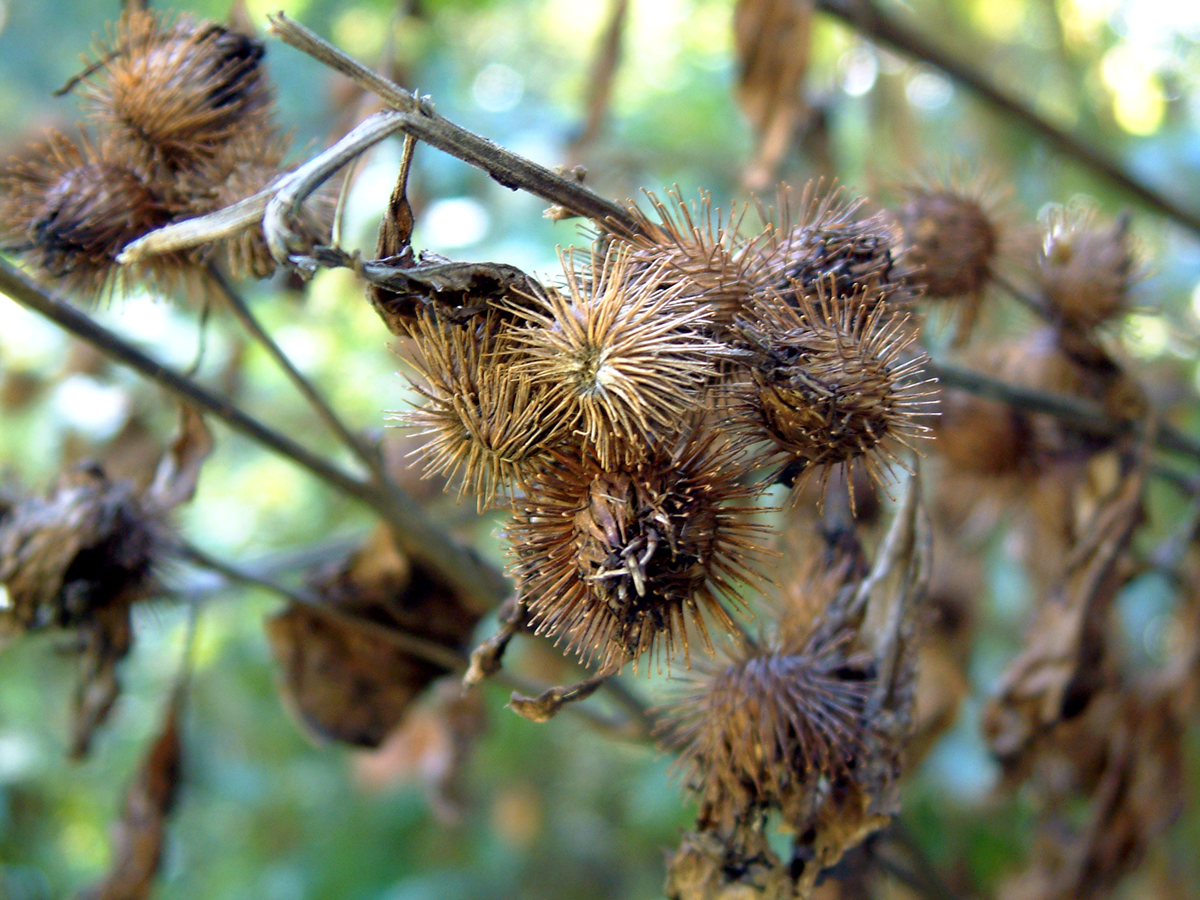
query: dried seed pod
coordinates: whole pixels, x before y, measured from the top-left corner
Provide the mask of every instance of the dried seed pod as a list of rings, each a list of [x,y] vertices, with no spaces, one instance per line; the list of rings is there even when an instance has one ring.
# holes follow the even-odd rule
[[[767,238],[756,243],[748,255],[759,257],[752,267],[764,275],[763,292],[796,303],[799,294],[815,292],[818,285],[828,286],[834,295],[847,295],[857,290],[872,303],[887,296],[893,305],[913,299],[908,283],[912,271],[903,263],[898,229],[884,213],[862,218],[858,217],[866,198],[849,198],[840,186],[826,192],[822,181],[809,181],[796,203],[788,185],[781,186],[778,201],[780,219]],[[774,218],[774,210],[765,210],[762,217],[770,223]]]
[[[1033,449],[1033,429],[1028,417],[1008,404],[982,398],[959,391],[946,391],[939,396],[938,415],[932,422],[933,434],[936,439],[935,450],[957,471],[965,471],[987,476],[997,476],[1014,472],[1030,463]]]
[[[911,186],[905,189],[906,201],[893,215],[903,234],[905,261],[915,269],[909,280],[931,298],[946,298],[965,295],[977,295],[989,278],[999,243],[998,232],[981,200],[948,187],[934,188]]]
[[[703,335],[709,321],[705,308],[681,300],[684,284],[669,284],[663,267],[632,274],[628,249],[612,246],[601,259],[593,254],[586,275],[577,272],[571,255],[563,257],[567,293],[551,288],[530,297],[524,305],[512,308],[531,324],[512,330],[513,341],[524,357],[514,364],[515,371],[528,377],[536,389],[545,389],[552,405],[561,410],[564,425],[577,429],[604,467],[636,458],[657,435],[676,433],[681,418],[701,407],[704,391],[720,360],[729,356],[729,348]]]
[[[821,784],[851,779],[855,760],[863,751],[869,725],[863,720],[867,701],[874,687],[873,662],[868,655],[847,659],[842,638],[823,644],[790,649],[780,646],[759,647],[748,643],[723,666],[692,677],[686,695],[669,709],[662,731],[662,743],[679,752],[684,783],[696,794],[700,805],[698,827],[729,834],[771,809],[784,810],[785,821],[800,822],[811,807]]]
[[[711,653],[711,641],[701,611],[705,610],[723,631],[735,627],[720,600],[740,603],[734,581],[760,582],[757,567],[765,555],[756,538],[767,530],[749,520],[759,509],[750,505],[722,505],[727,501],[748,501],[756,491],[740,483],[746,469],[735,454],[720,445],[714,434],[690,430],[637,462],[613,468],[559,454],[540,465],[529,480],[527,494],[507,528],[513,572],[537,630],[567,641],[583,660],[618,666],[648,652],[657,662],[660,649],[668,662],[680,651],[689,659],[688,619],[696,629],[704,648]]]
[[[1130,286],[1137,276],[1137,259],[1128,234],[1128,218],[1123,216],[1107,227],[1099,225],[1094,211],[1089,209],[1053,207],[1045,217],[1045,230],[1038,260],[1038,275],[1043,294],[1053,311],[1067,327],[1090,329],[1112,320],[1123,314],[1128,308]]]
[[[732,205],[728,218],[712,206],[711,195],[702,192],[699,203],[685,201],[676,189],[667,191],[667,201],[663,202],[651,192],[646,194],[655,215],[651,216],[635,208],[633,212],[640,230],[632,235],[604,233],[605,240],[629,245],[630,276],[661,266],[664,270],[662,288],[681,283],[680,296],[704,304],[713,323],[719,326],[728,325],[742,311],[747,300],[765,278],[759,270],[766,263],[761,256],[747,251],[756,242],[743,240],[738,233],[747,208]]]
[[[843,297],[820,285],[815,295],[800,294],[795,305],[778,298],[762,298],[735,328],[752,355],[751,381],[737,389],[733,428],[747,439],[769,442],[775,448],[771,456],[785,461],[784,479],[819,472],[823,483],[832,467],[860,461],[876,484],[885,484],[897,459],[894,449],[897,445],[913,449],[912,440],[926,435],[929,429],[919,421],[932,393],[922,388],[931,382],[916,380],[924,357],[905,361],[900,357],[916,336],[904,328],[908,316],[893,315],[884,303],[870,303],[861,290]]]
[[[98,60],[84,74],[84,92],[91,102],[94,117],[148,170],[162,165],[169,172],[185,169],[220,153],[230,139],[251,128],[268,127],[272,93],[261,63],[264,49],[261,42],[217,24],[182,15],[172,21],[154,12],[138,10],[125,13],[97,49]]]
[[[79,142],[53,131],[47,138],[0,172],[0,237],[5,247],[18,252],[45,275],[62,280],[68,288],[85,296],[100,296],[114,289],[121,280],[140,277],[163,283],[182,271],[187,261],[178,253],[161,256],[130,273],[117,267],[116,258],[126,243],[170,221],[172,211],[157,189],[119,161],[110,144],[94,144],[85,135]]]
[[[514,370],[504,351],[499,336],[501,321],[496,313],[488,315],[482,326],[448,324],[439,316],[430,313],[417,318],[411,327],[416,344],[415,364],[425,377],[425,385],[413,384],[427,402],[413,411],[392,414],[392,419],[419,430],[418,434],[426,439],[418,452],[425,459],[426,476],[441,475],[449,481],[459,479],[459,498],[468,491],[477,495],[479,508],[492,505],[497,494],[510,499],[517,485],[565,425],[544,387],[535,387],[529,377]]]

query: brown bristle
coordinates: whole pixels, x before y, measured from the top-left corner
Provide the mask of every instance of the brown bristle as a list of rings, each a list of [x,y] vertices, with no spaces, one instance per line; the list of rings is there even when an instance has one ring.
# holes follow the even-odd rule
[[[1127,220],[1123,217],[1108,226],[1098,225],[1093,210],[1056,207],[1047,215],[1042,245],[1038,258],[1038,274],[1044,296],[1053,311],[1067,325],[1086,329],[1095,327],[1122,315],[1128,308],[1130,287],[1137,275],[1137,260],[1129,239]]]
[[[911,272],[901,259],[899,231],[884,214],[859,217],[866,198],[850,198],[840,186],[826,192],[822,181],[808,182],[797,202],[788,186],[782,185],[778,198],[779,220],[765,240],[757,241],[748,254],[759,258],[754,268],[760,273],[763,293],[794,301],[798,293],[815,292],[818,284],[831,288],[834,295],[847,295],[858,289],[865,298],[874,300],[888,295],[893,305],[912,299],[908,283]],[[763,218],[774,220],[775,210],[766,210]]]
[[[654,193],[645,193],[654,212],[653,217],[635,208],[634,213],[640,227],[640,232],[631,236],[605,234],[605,238],[629,244],[631,270],[636,271],[660,266],[665,270],[663,288],[681,282],[681,295],[705,305],[715,325],[729,325],[757,286],[757,274],[752,267],[758,258],[743,251],[747,242],[738,236],[745,210],[733,205],[727,218],[713,206],[710,194],[702,193],[699,202],[687,202],[676,189],[667,191],[667,202],[662,202]]]
[[[97,46],[98,61],[90,66],[82,90],[90,100],[94,116],[146,166],[163,165],[172,172],[218,153],[227,141],[243,130],[268,124],[272,94],[261,62],[264,50],[261,42],[212,22],[197,21],[184,14],[171,22],[155,12],[135,11],[124,13],[105,41]]]
[[[934,299],[977,294],[987,281],[998,245],[997,232],[980,202],[968,196],[946,189],[931,189],[909,187],[906,201],[894,215],[902,231],[905,244],[905,258],[916,270],[909,280],[924,290],[925,295]]]
[[[713,435],[691,430],[635,464],[609,468],[561,454],[539,466],[527,483],[528,490],[507,530],[513,572],[537,630],[568,642],[583,660],[614,667],[648,654],[657,662],[664,655],[668,664],[681,652],[690,661],[689,622],[707,652],[713,650],[702,612],[726,632],[735,628],[721,600],[740,603],[735,583],[762,581],[756,570],[765,553],[756,541],[766,529],[750,521],[758,507],[722,504],[751,498],[756,491],[739,483],[746,469]]]
[[[736,327],[754,360],[750,367],[751,381],[738,389],[733,428],[748,439],[769,441],[792,474],[819,472],[823,482],[833,466],[860,461],[877,484],[887,483],[898,445],[914,450],[911,440],[929,432],[920,420],[931,395],[917,379],[923,358],[904,361],[901,356],[916,336],[905,328],[907,316],[893,314],[884,302],[866,302],[861,291],[838,297],[821,287],[816,295],[800,295],[797,306],[780,299],[762,299]]]
[[[419,409],[392,414],[395,420],[419,430],[425,440],[417,452],[425,460],[426,476],[439,475],[459,482],[459,499],[467,492],[477,495],[479,508],[492,505],[498,493],[502,498],[512,498],[515,488],[553,438],[570,425],[558,413],[544,388],[534,386],[528,377],[515,371],[504,353],[498,334],[500,315],[492,313],[478,330],[472,325],[450,325],[430,313],[420,317],[412,324],[416,347],[415,364],[425,377],[425,384],[413,384],[426,401]]]
[[[44,274],[63,281],[66,287],[88,298],[100,298],[125,279],[139,277],[161,282],[180,272],[187,260],[176,254],[156,258],[148,266],[128,273],[117,266],[116,257],[128,242],[170,221],[171,213],[162,197],[134,171],[115,161],[113,149],[107,144],[96,145],[84,136],[79,142],[54,131],[20,161],[0,171],[0,231],[4,246],[19,253]]]
[[[728,356],[728,349],[702,333],[709,322],[704,307],[681,301],[682,284],[666,285],[663,267],[631,275],[628,249],[615,245],[603,257],[593,256],[582,274],[570,255],[563,258],[566,292],[549,288],[512,309],[529,323],[512,331],[524,358],[514,366],[546,394],[606,466],[641,455],[643,444],[661,434],[674,434],[682,417],[701,407],[705,389],[720,360]]]
[[[874,684],[873,664],[867,657],[846,658],[844,638],[789,651],[776,647],[760,648],[748,643],[725,665],[691,677],[684,696],[668,710],[659,729],[663,746],[679,751],[684,784],[697,795],[700,806],[698,825],[728,834],[771,808],[783,811],[785,821],[802,822],[822,786],[852,780],[855,761],[865,750],[869,725],[863,715]]]

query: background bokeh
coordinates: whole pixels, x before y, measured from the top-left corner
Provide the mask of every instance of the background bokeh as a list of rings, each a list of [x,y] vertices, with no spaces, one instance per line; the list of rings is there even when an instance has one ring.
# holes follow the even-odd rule
[[[417,717],[404,739],[374,755],[312,744],[280,705],[261,623],[279,601],[263,591],[214,592],[201,617],[194,687],[186,707],[184,795],[173,821],[158,896],[191,900],[660,897],[663,855],[695,814],[669,777],[664,753],[600,737],[569,715],[535,726],[504,710],[504,691],[483,691],[488,727],[468,761],[458,820],[434,808],[421,785],[438,755],[436,726]],[[279,8],[371,64],[390,53],[406,84],[432,96],[441,114],[547,166],[583,162],[594,189],[618,200],[677,184],[686,197],[709,190],[719,205],[742,199],[756,141],[737,104],[731,1],[632,0],[611,106],[596,140],[579,149],[591,61],[610,12],[608,3],[571,0],[246,0],[254,21]],[[817,15],[805,88],[812,123],[777,173],[792,183],[833,175],[859,192],[884,197],[904,179],[962,162],[1009,187],[1014,217],[1031,221],[1045,204],[1085,196],[1110,215],[1128,208],[1150,266],[1117,339],[1153,390],[1193,393],[1200,382],[1200,242],[1149,213],[931,69],[875,48],[838,23]],[[885,7],[976,65],[1051,119],[1106,148],[1138,175],[1187,205],[1200,208],[1200,5],[1159,0],[913,0]],[[127,689],[89,760],[72,765],[63,758],[72,666],[47,635],[0,651],[0,900],[66,897],[103,871],[123,786],[155,728],[180,656],[186,616],[165,602],[139,611],[137,649],[124,666]],[[0,462],[8,479],[40,490],[68,460],[101,453],[133,461],[165,443],[176,413],[163,395],[0,297]],[[296,548],[347,546],[370,529],[367,514],[293,467],[217,426],[218,447],[179,522],[194,542],[232,560],[263,560]],[[383,429],[386,411],[403,407],[408,392],[386,334],[350,272],[321,272],[301,296],[274,282],[246,286],[247,294],[280,343],[358,428]],[[937,865],[964,875],[984,896],[1029,844],[1032,810],[1021,794],[993,797],[996,773],[977,735],[977,708],[971,704],[908,784],[903,822]],[[585,241],[574,225],[543,218],[543,202],[500,186],[464,164],[421,146],[409,192],[418,218],[414,244],[455,258],[507,262],[542,274],[556,268],[556,247]],[[117,10],[116,0],[0,0],[0,147],[11,148],[46,126],[69,127],[80,115],[72,98],[51,98]],[[271,423],[347,463],[264,356],[219,323],[210,329],[201,375]],[[267,56],[297,156],[327,143],[370,110],[349,88],[296,51],[271,41]],[[1027,581],[999,536],[986,554],[988,593],[978,601],[985,623],[969,672],[976,685],[990,684],[1012,655],[1029,601]],[[136,294],[97,311],[100,318],[171,365],[186,366],[196,353],[196,309]],[[365,159],[347,198],[344,241],[369,253],[396,171],[400,144],[390,141]],[[1200,814],[1195,803],[1160,848],[1161,861],[1200,886]],[[500,563],[497,523],[439,496],[433,509]],[[1121,601],[1135,633],[1152,642],[1160,595],[1146,583]],[[550,679],[571,677],[552,649],[518,644],[519,666]],[[165,574],[184,596],[212,594],[211,578],[183,569]],[[1002,308],[988,325],[999,333],[1023,327],[1022,312]],[[180,4],[205,17],[225,18],[227,0]],[[1128,896],[1155,896],[1137,877],[1125,889]],[[661,698],[660,678],[634,687]],[[1200,774],[1195,733],[1188,770]]]

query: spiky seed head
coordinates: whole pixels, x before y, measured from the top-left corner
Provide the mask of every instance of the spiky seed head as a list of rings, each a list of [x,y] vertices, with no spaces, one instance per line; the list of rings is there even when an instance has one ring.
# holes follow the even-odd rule
[[[1028,418],[1007,404],[970,395],[960,391],[947,391],[939,399],[939,416],[932,421],[936,452],[956,470],[971,472],[987,476],[997,476],[1016,471],[1030,462],[1033,445],[1033,428]]]
[[[741,483],[745,465],[712,433],[692,429],[634,463],[611,467],[562,454],[540,464],[527,483],[527,492],[507,529],[511,568],[538,631],[566,641],[581,659],[608,667],[636,661],[647,652],[657,664],[663,656],[668,663],[681,652],[690,664],[689,623],[707,652],[713,652],[705,614],[724,632],[735,627],[721,600],[741,604],[735,583],[762,584],[758,569],[766,553],[757,542],[767,529],[752,520],[760,508],[745,503],[756,491]]]
[[[94,116],[147,166],[164,165],[168,171],[176,171],[218,154],[226,143],[238,133],[267,123],[273,96],[261,62],[264,50],[261,42],[212,22],[198,21],[184,14],[172,21],[153,11],[135,10],[124,13],[107,38],[97,46],[98,60],[90,68],[83,90],[91,103]]]
[[[393,419],[416,429],[425,440],[418,452],[425,462],[426,476],[441,475],[459,482],[459,498],[469,491],[477,496],[480,510],[493,504],[497,495],[510,499],[518,485],[550,443],[562,433],[564,421],[557,413],[544,387],[535,387],[528,377],[515,371],[500,333],[500,314],[489,314],[483,324],[450,324],[430,312],[417,318],[411,326],[416,348],[414,364],[424,377],[424,384],[413,383],[426,402],[420,408],[392,414]]]
[[[1138,273],[1137,259],[1128,234],[1128,219],[1122,216],[1110,225],[1100,225],[1093,209],[1052,207],[1045,217],[1043,240],[1038,259],[1039,278],[1044,296],[1053,310],[1067,325],[1086,329],[1096,327],[1123,314],[1129,305],[1129,290]]]
[[[126,278],[139,277],[162,280],[179,273],[187,261],[178,254],[163,256],[134,272],[120,270],[115,259],[127,242],[169,222],[172,213],[159,193],[133,170],[121,164],[109,144],[96,144],[83,135],[78,142],[58,132],[53,132],[0,172],[0,237],[6,249],[15,250],[45,275],[62,280],[67,288],[86,296],[105,294]]]
[[[766,238],[758,241],[747,253],[759,259],[753,264],[762,282],[762,293],[794,301],[799,293],[815,292],[818,284],[832,287],[832,294],[847,295],[858,289],[865,299],[873,301],[887,296],[894,306],[913,298],[909,285],[910,267],[903,262],[899,231],[886,215],[861,216],[866,199],[850,197],[841,186],[826,190],[823,180],[809,181],[797,199],[788,185],[782,185],[778,195],[778,210],[764,210],[763,217],[775,225]]]
[[[800,824],[811,811],[820,786],[851,780],[855,759],[865,751],[869,727],[864,717],[867,700],[874,686],[873,665],[867,657],[847,658],[844,638],[790,650],[773,643],[761,647],[748,642],[728,656],[722,665],[707,665],[689,677],[681,697],[668,708],[659,731],[662,745],[681,754],[676,764],[686,787],[696,794],[700,805],[698,825],[728,834],[752,822],[769,809],[782,810],[785,822]]]
[[[929,430],[920,418],[931,403],[928,383],[917,380],[924,357],[906,360],[901,357],[916,335],[906,329],[907,315],[895,315],[884,302],[869,302],[861,289],[845,297],[819,286],[816,295],[800,294],[795,304],[779,299],[762,298],[736,327],[753,358],[750,368],[751,380],[736,393],[734,429],[749,440],[767,440],[792,472],[819,473],[823,483],[832,467],[859,461],[877,484],[887,484],[894,463],[903,466],[894,453],[898,446],[914,449],[912,439],[926,436]]]
[[[930,298],[944,298],[977,294],[988,279],[999,242],[997,231],[980,201],[949,189],[929,189],[914,186],[907,189],[907,199],[894,215],[903,235],[906,261],[917,271],[910,278]]]
[[[514,364],[517,372],[528,377],[536,389],[544,389],[551,402],[606,467],[641,455],[644,445],[662,434],[676,433],[680,420],[701,407],[708,382],[730,350],[703,334],[710,321],[703,307],[678,302],[684,287],[680,282],[670,283],[662,266],[632,273],[628,248],[613,245],[601,258],[594,254],[581,272],[570,254],[564,256],[565,292],[548,287],[512,309],[528,323],[511,332],[523,358]]]
[[[645,193],[653,212],[648,213],[636,208],[632,209],[639,230],[633,235],[604,233],[604,239],[629,245],[630,274],[661,266],[664,270],[663,287],[681,282],[680,298],[704,304],[715,326],[729,325],[758,285],[760,275],[753,267],[762,261],[759,256],[744,251],[753,241],[744,240],[739,233],[747,209],[733,205],[727,218],[719,208],[714,209],[710,193],[702,192],[699,202],[684,200],[677,189],[668,190],[665,203],[651,192]]]

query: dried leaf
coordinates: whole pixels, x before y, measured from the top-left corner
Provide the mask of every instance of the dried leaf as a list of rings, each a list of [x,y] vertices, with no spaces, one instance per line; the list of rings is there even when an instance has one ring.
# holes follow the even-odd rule
[[[556,686],[545,691],[536,698],[532,698],[513,692],[508,705],[521,717],[536,723],[544,723],[558,714],[565,705],[585,699],[595,692],[610,676],[611,671],[606,671],[601,674],[569,686]]]
[[[414,698],[434,679],[449,672],[456,654],[470,636],[478,617],[419,567],[414,567],[396,548],[387,531],[382,529],[346,560],[318,574],[312,586],[316,595],[330,607],[329,612],[294,603],[266,622],[268,638],[282,673],[281,691],[298,718],[318,737],[376,748],[398,724]],[[418,645],[427,651],[422,655],[407,649]]]
[[[179,429],[168,452],[159,461],[154,480],[146,495],[147,503],[160,510],[168,510],[190,500],[194,495],[202,465],[213,449],[213,438],[198,409],[184,403],[181,407]]]
[[[115,826],[113,838],[113,861],[106,878],[80,894],[80,900],[144,900],[149,896],[161,859],[166,821],[177,798],[180,779],[181,755],[179,719],[183,690],[175,689],[160,731],[143,760],[137,776],[127,792],[121,818]]]
[[[779,164],[791,146],[796,129],[806,111],[801,84],[808,66],[813,5],[807,0],[739,0],[734,15],[735,42],[740,71],[737,97],[743,111],[758,135],[759,144],[754,162],[748,167],[745,179],[748,187],[759,191],[772,181]]]
[[[1119,564],[1142,517],[1143,466],[1138,465],[1125,478],[1123,483],[1095,512],[1089,526],[1076,545],[1062,579],[1040,605],[1029,633],[1029,642],[1001,679],[997,694],[985,710],[984,729],[991,748],[1012,771],[1020,771],[1028,761],[1028,754],[1037,738],[1059,722],[1079,714],[1110,675],[1105,669],[1107,617],[1111,604],[1121,584]]]

